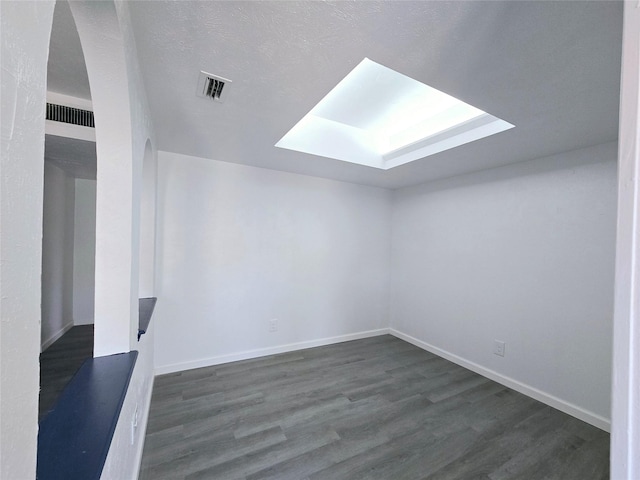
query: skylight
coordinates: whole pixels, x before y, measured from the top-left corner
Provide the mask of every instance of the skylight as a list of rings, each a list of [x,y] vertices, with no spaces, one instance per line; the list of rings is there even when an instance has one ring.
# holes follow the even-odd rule
[[[365,58],[275,145],[278,147],[369,166],[385,170],[477,140],[514,127],[515,126],[427,85],[370,60]]]

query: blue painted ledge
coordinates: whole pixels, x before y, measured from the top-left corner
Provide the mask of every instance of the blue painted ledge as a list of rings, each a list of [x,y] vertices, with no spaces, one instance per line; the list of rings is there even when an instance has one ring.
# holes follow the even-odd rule
[[[146,333],[154,310],[157,299],[156,297],[150,297],[146,298],[139,298],[139,321],[138,340],[140,340],[141,335]]]
[[[65,388],[51,411],[42,421],[39,427],[37,461],[37,480],[99,480],[102,472],[138,354],[137,350],[132,352],[87,359]]]

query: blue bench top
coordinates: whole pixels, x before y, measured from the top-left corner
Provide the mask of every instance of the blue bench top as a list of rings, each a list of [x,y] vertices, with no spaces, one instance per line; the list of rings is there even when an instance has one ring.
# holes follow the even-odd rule
[[[50,413],[41,421],[38,436],[37,469],[37,480],[96,480],[100,478],[136,361],[138,352],[133,351],[126,353],[87,359],[63,391]]]

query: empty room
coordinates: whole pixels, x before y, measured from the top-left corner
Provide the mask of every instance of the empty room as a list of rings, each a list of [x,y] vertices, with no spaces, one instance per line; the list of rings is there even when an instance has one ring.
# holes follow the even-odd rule
[[[129,1],[2,1],[2,353],[0,477],[4,479],[344,480],[367,479],[636,479],[640,478],[637,308],[638,154],[640,11],[636,1]]]

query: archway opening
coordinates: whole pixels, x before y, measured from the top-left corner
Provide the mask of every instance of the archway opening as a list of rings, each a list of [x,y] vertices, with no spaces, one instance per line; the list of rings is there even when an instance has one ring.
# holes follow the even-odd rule
[[[84,57],[78,33],[69,4],[66,0],[55,2],[47,72],[47,116],[45,128],[43,218],[40,382],[39,413],[40,420],[50,411],[63,389],[84,361],[93,355],[94,331],[96,190],[96,150],[91,95]]]

